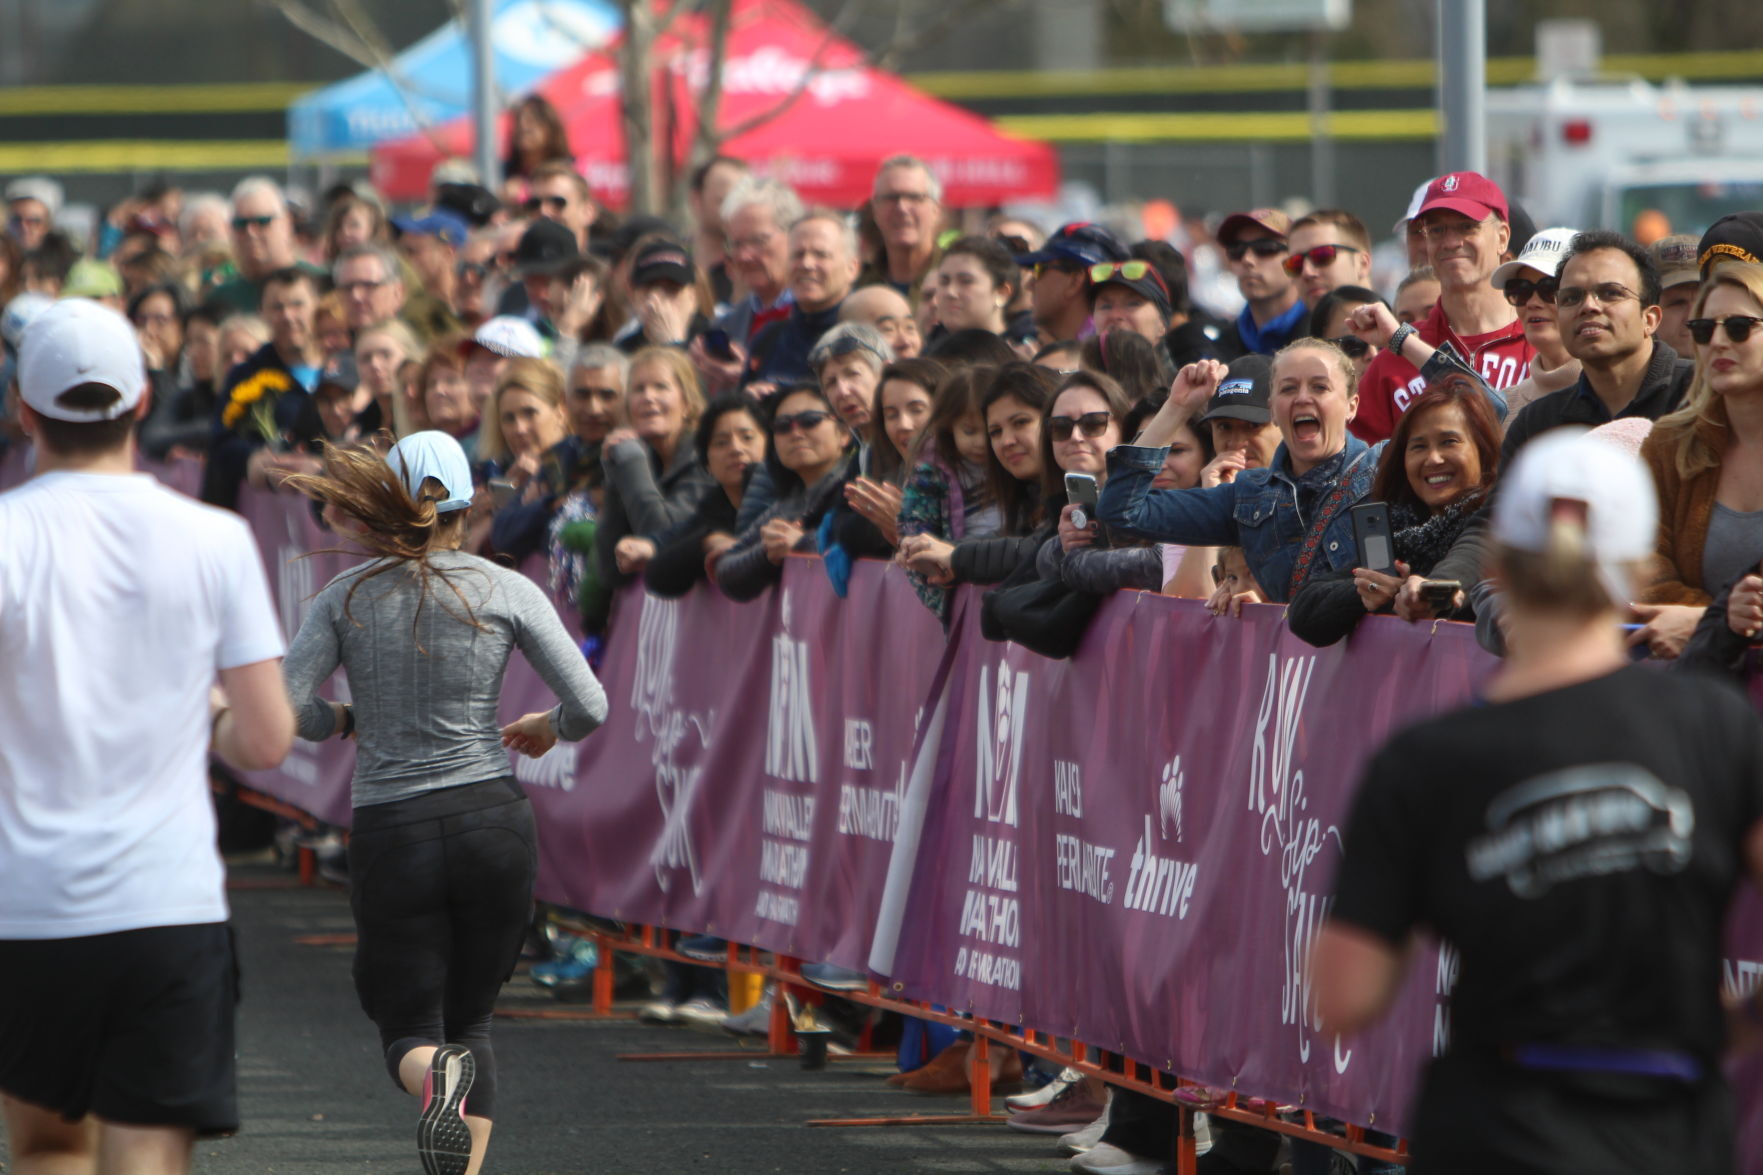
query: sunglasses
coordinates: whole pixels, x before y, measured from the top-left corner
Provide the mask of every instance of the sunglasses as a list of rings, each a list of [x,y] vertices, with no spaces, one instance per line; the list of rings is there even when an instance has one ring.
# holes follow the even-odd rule
[[[1039,279],[1045,272],[1075,273],[1082,272],[1083,267],[1070,262],[1054,261],[1039,262],[1033,266],[1032,271],[1035,277]]]
[[[1123,262],[1103,262],[1089,266],[1088,273],[1091,281],[1096,284],[1101,284],[1112,280],[1117,276],[1128,281],[1139,281],[1152,272],[1152,264],[1143,260],[1131,260]]]
[[[885,365],[892,361],[870,344],[853,335],[845,335],[827,344],[821,359],[822,363],[833,358],[839,358],[859,352],[866,352],[874,356]]]
[[[1333,264],[1341,252],[1358,253],[1364,252],[1355,246],[1341,244],[1329,244],[1314,247],[1301,253],[1292,254],[1281,263],[1287,274],[1294,276],[1301,274],[1306,260],[1318,269],[1324,269]]]
[[[456,268],[458,276],[469,281],[482,281],[488,274],[489,270],[487,266],[478,262],[459,262]]]
[[[1730,316],[1723,319],[1702,318],[1689,320],[1685,325],[1696,345],[1707,345],[1711,343],[1716,326],[1723,328],[1729,340],[1736,344],[1744,343],[1763,322],[1763,318],[1752,316]]]
[[[1610,282],[1600,284],[1590,288],[1570,287],[1557,289],[1556,300],[1557,307],[1568,309],[1580,306],[1590,297],[1595,297],[1601,305],[1609,305],[1630,299],[1638,299],[1638,295],[1619,283]]]
[[[831,412],[820,410],[809,410],[793,414],[776,416],[771,423],[771,430],[774,436],[782,436],[798,429],[804,432],[812,430],[831,417]]]
[[[1506,300],[1515,307],[1521,306],[1528,302],[1534,293],[1546,304],[1556,304],[1559,287],[1558,279],[1553,276],[1547,276],[1535,281],[1527,278],[1515,277],[1508,280],[1502,287]]]
[[[1095,439],[1104,434],[1113,418],[1111,412],[1099,411],[1084,414],[1078,417],[1062,416],[1049,416],[1045,425],[1053,442],[1066,442],[1072,438],[1074,431],[1080,431],[1085,438]]]
[[[1014,256],[1021,256],[1033,252],[1033,248],[1025,237],[1014,234],[1000,234],[993,238],[1012,252]]]
[[[1258,257],[1273,257],[1289,251],[1285,239],[1270,237],[1265,237],[1246,242],[1229,244],[1224,247],[1227,258],[1233,262],[1240,262],[1251,251]]]
[[[252,227],[265,228],[272,224],[276,218],[274,214],[257,216],[236,216],[232,218],[231,225],[234,230],[242,232]]]
[[[533,196],[524,201],[523,207],[529,212],[538,212],[546,208],[561,211],[566,209],[569,202],[567,197],[555,196]]]
[[[1362,339],[1353,335],[1346,335],[1327,340],[1342,351],[1348,358],[1356,361],[1363,358],[1369,353],[1370,345]]]

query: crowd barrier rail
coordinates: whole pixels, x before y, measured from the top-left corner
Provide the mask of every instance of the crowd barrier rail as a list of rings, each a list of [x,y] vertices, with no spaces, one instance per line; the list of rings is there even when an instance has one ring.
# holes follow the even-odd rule
[[[1184,1105],[1180,1170],[1192,1170],[1191,1118],[1176,1088],[1192,1083],[1230,1094],[1213,1112],[1378,1157],[1400,1157],[1364,1142],[1361,1127],[1402,1134],[1420,1068],[1449,1041],[1453,951],[1418,948],[1398,1003],[1380,1025],[1347,1041],[1322,1033],[1304,957],[1326,915],[1347,805],[1365,759],[1395,726],[1466,701],[1492,666],[1466,626],[1369,619],[1349,642],[1319,651],[1289,635],[1278,607],[1251,607],[1240,620],[1213,618],[1194,602],[1126,592],[1105,603],[1074,659],[1056,662],[979,636],[975,593],[964,589],[946,637],[896,569],[860,563],[842,600],[815,559],[790,558],[778,587],[743,605],[705,589],[676,601],[625,591],[601,668],[613,713],[590,739],[512,764],[539,817],[541,898],[633,927],[594,931],[604,947],[670,955],[655,928],[714,934],[753,949],[731,953],[730,967],[798,985],[797,959],[869,970],[871,986],[856,999],[971,1028],[977,1039],[1027,1049]],[[318,589],[349,562],[302,498],[251,492],[243,498],[290,638]],[[249,774],[248,786],[301,813],[347,827],[352,746],[335,741],[298,745],[280,769]],[[1733,908],[1723,973],[1728,994],[1754,991],[1763,975],[1763,901],[1747,886]],[[1763,1164],[1763,1062],[1753,1058],[1729,1067],[1740,1109],[1741,1170]],[[550,695],[518,657],[503,689],[505,718],[549,706]],[[1145,1064],[1148,1081],[1085,1061],[1085,1046]],[[1315,1127],[1322,1114],[1353,1124],[1343,1139]],[[596,979],[596,1011],[610,1007],[610,969]],[[973,1109],[990,1113],[981,1064]],[[772,1049],[792,1048],[775,1016]],[[1296,1123],[1272,1116],[1274,1105],[1300,1110]],[[330,696],[349,697],[340,673]]]

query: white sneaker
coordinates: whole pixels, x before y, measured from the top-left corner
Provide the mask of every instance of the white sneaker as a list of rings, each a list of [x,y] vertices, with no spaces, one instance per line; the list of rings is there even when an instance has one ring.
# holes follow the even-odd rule
[[[656,1000],[642,1006],[637,1013],[640,1022],[656,1024],[670,1024],[677,1021],[678,1004],[664,1000]]]
[[[1077,1070],[1068,1067],[1062,1070],[1054,1080],[1035,1090],[1006,1097],[1004,1101],[1007,1108],[1014,1112],[1038,1108],[1048,1104],[1068,1087],[1080,1079],[1082,1075]]]
[[[1112,1144],[1099,1144],[1091,1149],[1070,1159],[1070,1170],[1088,1175],[1163,1175],[1167,1168],[1165,1163],[1161,1160],[1136,1156]]]
[[[677,1006],[673,1011],[675,1021],[684,1024],[688,1027],[720,1031],[723,1021],[728,1018],[727,1009],[716,1001],[703,997],[698,997]]]
[[[1112,1098],[1110,1098],[1107,1106],[1093,1122],[1079,1130],[1062,1135],[1059,1144],[1070,1154],[1080,1154],[1090,1150],[1098,1145],[1109,1124]]]

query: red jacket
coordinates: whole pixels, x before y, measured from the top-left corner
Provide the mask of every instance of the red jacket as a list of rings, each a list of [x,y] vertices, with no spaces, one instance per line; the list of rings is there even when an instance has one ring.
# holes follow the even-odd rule
[[[1524,380],[1535,351],[1524,338],[1521,322],[1516,319],[1506,327],[1482,336],[1463,337],[1450,332],[1442,300],[1429,317],[1416,325],[1416,332],[1423,341],[1439,348],[1448,338],[1459,352],[1467,345],[1472,353],[1460,356],[1481,374],[1490,387],[1500,392]],[[1374,358],[1360,379],[1358,412],[1349,426],[1354,434],[1372,444],[1392,436],[1399,417],[1425,388],[1417,367],[1387,349]]]

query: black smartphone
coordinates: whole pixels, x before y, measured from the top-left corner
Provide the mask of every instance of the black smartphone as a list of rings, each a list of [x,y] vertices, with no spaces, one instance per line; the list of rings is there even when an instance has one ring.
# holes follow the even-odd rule
[[[703,337],[706,352],[714,358],[725,361],[732,361],[736,359],[728,332],[720,329],[711,329],[704,332]]]
[[[1099,494],[1096,479],[1091,475],[1079,473],[1066,473],[1064,480],[1068,503],[1079,508],[1072,516],[1073,525],[1081,529],[1095,519]]]
[[[1368,502],[1353,506],[1351,514],[1358,558],[1355,566],[1389,575],[1397,575],[1388,505],[1380,502]]]
[[[1436,615],[1452,611],[1457,595],[1462,589],[1461,581],[1425,579],[1420,585],[1419,590],[1422,598]]]

